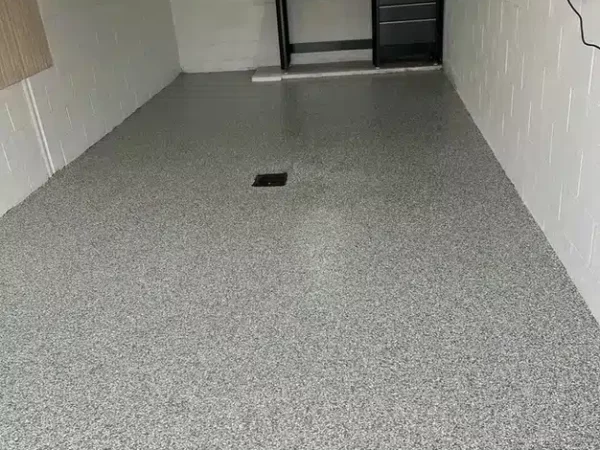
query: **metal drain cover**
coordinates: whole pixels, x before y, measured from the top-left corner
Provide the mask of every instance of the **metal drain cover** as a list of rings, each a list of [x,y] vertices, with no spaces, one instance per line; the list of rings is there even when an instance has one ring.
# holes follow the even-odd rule
[[[255,187],[272,187],[285,186],[287,182],[288,177],[288,173],[276,173],[274,174],[261,174],[257,175],[254,182],[252,186]]]

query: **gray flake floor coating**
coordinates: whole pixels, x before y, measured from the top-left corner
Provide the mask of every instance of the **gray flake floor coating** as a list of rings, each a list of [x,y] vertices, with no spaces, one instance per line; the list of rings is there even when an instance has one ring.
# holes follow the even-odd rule
[[[441,72],[254,85],[247,74],[183,76],[20,206],[0,219],[0,449],[600,449],[600,329],[451,87]],[[255,173],[289,171],[290,178],[285,188],[251,188]]]

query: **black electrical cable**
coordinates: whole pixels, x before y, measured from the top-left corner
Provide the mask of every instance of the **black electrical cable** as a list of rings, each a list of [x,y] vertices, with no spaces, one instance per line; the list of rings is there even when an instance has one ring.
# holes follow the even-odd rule
[[[581,14],[576,8],[573,4],[571,0],[566,0],[569,5],[578,17],[579,18],[581,34],[581,38],[584,44],[587,46],[600,50],[600,46],[593,43],[588,42],[586,39],[585,35],[584,22],[583,18]]]

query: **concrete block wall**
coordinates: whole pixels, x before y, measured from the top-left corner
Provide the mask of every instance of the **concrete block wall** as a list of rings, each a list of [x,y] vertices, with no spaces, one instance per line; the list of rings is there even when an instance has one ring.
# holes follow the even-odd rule
[[[290,38],[293,43],[347,40],[372,39],[372,23],[371,0],[288,0],[289,16]]]
[[[211,72],[253,69],[257,67],[279,65],[279,56],[276,9],[274,0],[171,0],[178,43],[181,66],[184,72]],[[295,0],[288,2],[289,14],[290,38],[293,43],[363,39],[371,39],[371,0]]]
[[[211,72],[241,70],[279,64],[278,36],[277,31],[276,8],[274,0],[171,0],[178,45],[180,62],[184,72]]]
[[[54,61],[54,67],[0,92],[0,140],[2,152],[0,160],[0,215],[17,204],[43,183],[56,171],[75,159],[174,79],[180,71],[174,30],[169,0],[107,0],[100,2],[93,0],[40,0],[41,12]],[[34,118],[36,114],[40,121],[40,135],[38,140]]]
[[[23,200],[32,192],[44,184],[50,175],[31,115],[25,86],[19,83],[0,91],[0,216]]]
[[[578,21],[565,0],[446,0],[445,67],[459,94],[525,203],[553,246],[596,317],[600,320],[600,177],[600,51],[584,46],[581,41]],[[587,0],[574,0],[575,5],[583,11],[588,26],[600,22],[600,10]]]

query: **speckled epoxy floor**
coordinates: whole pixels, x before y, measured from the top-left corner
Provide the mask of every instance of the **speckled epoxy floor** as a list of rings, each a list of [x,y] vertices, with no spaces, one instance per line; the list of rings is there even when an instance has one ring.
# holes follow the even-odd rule
[[[251,85],[248,74],[183,76],[23,204],[0,219],[0,449],[600,449],[600,329],[442,73],[417,74]],[[251,189],[256,172],[289,170],[289,184],[286,188]]]

